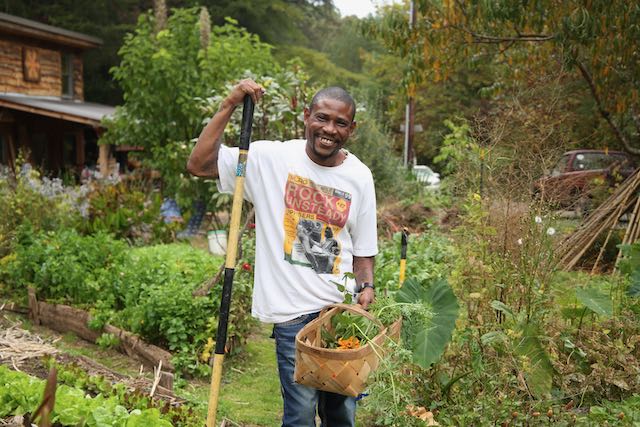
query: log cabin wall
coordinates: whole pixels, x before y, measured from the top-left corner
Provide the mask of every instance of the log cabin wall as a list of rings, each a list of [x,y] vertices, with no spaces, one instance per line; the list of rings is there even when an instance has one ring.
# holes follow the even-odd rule
[[[99,114],[112,114],[113,107],[84,102],[83,61],[83,51],[98,48],[103,42],[98,38],[0,12],[0,166],[4,165],[14,169],[17,154],[24,149],[30,163],[48,174],[72,174],[79,176],[83,168],[94,166],[99,163],[108,166],[113,159],[109,151],[99,152],[104,158],[98,159],[97,137],[103,132]],[[108,171],[105,167],[102,171],[105,177]]]
[[[62,55],[72,55],[73,79],[73,99],[83,101],[83,72],[82,57],[79,53],[61,50],[60,48],[48,47],[0,36],[0,92],[20,93],[27,95],[50,96],[62,97],[62,62]],[[28,81],[25,77],[23,56],[26,49],[36,52],[40,74],[39,81]]]

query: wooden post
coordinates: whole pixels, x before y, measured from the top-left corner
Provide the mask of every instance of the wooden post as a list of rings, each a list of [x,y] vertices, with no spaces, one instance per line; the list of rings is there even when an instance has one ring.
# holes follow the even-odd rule
[[[83,130],[77,130],[75,133],[76,157],[75,162],[76,166],[80,167],[84,166],[85,160],[85,143],[84,134]]]
[[[40,325],[39,308],[35,290],[35,288],[29,286],[28,291],[29,313],[30,318],[35,325]]]
[[[99,171],[103,178],[107,177],[109,173],[109,158],[110,146],[102,143],[99,147],[99,156],[98,160],[99,166]]]

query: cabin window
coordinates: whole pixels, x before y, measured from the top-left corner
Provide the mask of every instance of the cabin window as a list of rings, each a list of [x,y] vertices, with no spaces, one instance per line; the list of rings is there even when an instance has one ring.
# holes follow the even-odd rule
[[[61,59],[62,77],[62,96],[68,98],[72,98],[74,94],[73,92],[74,88],[73,73],[73,55],[69,53],[62,53]]]

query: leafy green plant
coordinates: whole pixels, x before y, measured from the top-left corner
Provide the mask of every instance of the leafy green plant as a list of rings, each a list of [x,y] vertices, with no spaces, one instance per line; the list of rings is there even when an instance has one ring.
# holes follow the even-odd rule
[[[199,23],[200,8],[181,9],[174,8],[163,29],[157,29],[152,12],[139,15],[136,31],[127,35],[119,52],[122,61],[110,71],[123,90],[125,102],[105,124],[108,130],[103,139],[103,143],[143,145],[146,150],[138,156],[145,166],[159,171],[162,176],[165,196],[179,197],[181,204],[189,206],[192,199],[209,199],[211,186],[186,174],[184,168],[191,149],[191,141],[199,132],[210,115],[206,109],[207,99],[220,94],[227,82],[241,78],[247,70],[259,75],[270,73],[280,68],[271,56],[271,47],[238,26],[236,21],[227,18],[225,25],[211,27],[211,35],[207,30],[207,23]],[[201,37],[201,31],[207,31],[206,37]]]
[[[405,276],[412,278],[420,282],[429,281],[448,275],[449,264],[454,260],[454,251],[451,241],[440,233],[434,232],[426,232],[419,234],[413,234],[409,236]],[[401,233],[395,233],[392,239],[381,241],[380,253],[376,256],[375,275],[378,294],[395,291],[400,287],[399,282],[400,246]]]
[[[15,296],[26,298],[27,286],[34,286],[41,298],[80,305],[90,304],[101,299],[117,304],[123,295],[114,291],[120,282],[119,274],[126,264],[126,244],[115,240],[102,232],[92,236],[82,236],[73,230],[52,231],[34,235],[30,229],[19,229],[18,239],[21,243],[15,247],[14,257],[0,267],[0,276],[9,289],[13,291]]]
[[[104,349],[117,347],[120,343],[120,341],[114,334],[108,333],[104,333],[97,339],[96,340],[96,344],[100,347]]]
[[[351,349],[358,348],[366,344],[370,340],[377,335],[379,329],[374,322],[360,315],[349,312],[341,312],[331,318],[331,329],[321,328],[322,345],[324,348],[343,349]]]
[[[427,323],[424,316],[403,316],[403,327],[402,336],[406,346],[412,351],[413,361],[424,368],[428,368],[440,358],[444,351],[447,344],[451,339],[458,315],[459,306],[455,295],[446,280],[441,279],[430,282],[424,281],[420,283],[413,279],[408,279],[396,295],[396,302],[408,304],[421,304],[429,308],[433,314]]]
[[[177,223],[164,223],[160,210],[162,199],[159,192],[142,187],[138,183],[126,182],[113,183],[105,182],[92,182],[87,197],[87,217],[80,228],[86,234],[94,234],[98,232],[108,233],[119,239],[126,240],[130,243],[136,245],[159,243],[166,243],[172,241]]]
[[[26,299],[27,285],[34,286],[40,299],[80,306],[91,311],[92,319],[89,326],[98,329],[109,323],[140,335],[142,339],[169,349],[174,355],[177,372],[205,374],[209,368],[197,358],[210,337],[214,337],[217,324],[221,283],[215,284],[210,297],[193,298],[192,292],[213,277],[223,260],[185,244],[160,245],[130,249],[126,244],[102,233],[91,236],[82,236],[72,230],[63,230],[58,233],[49,232],[33,236],[16,248],[15,254],[0,263],[0,278],[14,297],[19,295]],[[238,347],[245,341],[253,322],[250,313],[250,306],[253,272],[241,269],[237,272],[228,336],[232,348]],[[253,240],[245,239],[245,257],[253,257]],[[100,343],[113,345],[112,340],[104,338]]]
[[[68,188],[63,187],[60,180],[51,180],[47,178],[41,178],[39,173],[35,169],[26,168],[24,172],[14,176],[0,175],[0,258],[9,254],[18,237],[17,233],[19,229],[29,228],[32,232],[49,231],[73,227],[78,224],[81,218],[77,204],[79,195]],[[19,158],[16,167],[20,168],[21,164]]]
[[[56,403],[51,416],[51,422],[64,426],[93,425],[113,425],[127,427],[140,427],[152,425],[162,427],[171,427],[172,423],[162,417],[157,408],[127,410],[115,397],[105,398],[101,394],[92,398],[85,395],[84,391],[61,384],[56,391]],[[0,382],[5,385],[0,390],[0,417],[6,417],[10,415],[24,415],[35,411],[40,402],[44,388],[44,381],[38,380],[23,373],[10,371],[6,366],[0,366]]]

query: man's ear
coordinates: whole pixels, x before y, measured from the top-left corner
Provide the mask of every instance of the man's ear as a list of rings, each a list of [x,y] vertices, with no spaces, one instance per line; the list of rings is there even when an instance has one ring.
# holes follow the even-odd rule
[[[303,116],[305,124],[309,117],[311,113],[308,107],[305,107],[303,111]]]
[[[357,122],[355,120],[351,122],[350,127],[350,135],[352,135],[355,131],[357,126]]]

